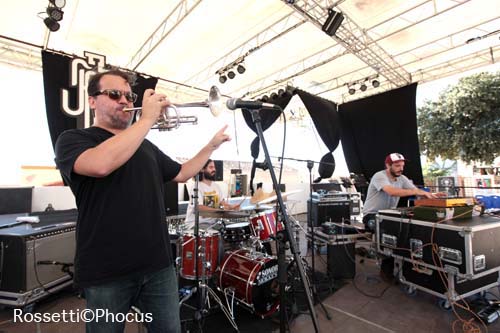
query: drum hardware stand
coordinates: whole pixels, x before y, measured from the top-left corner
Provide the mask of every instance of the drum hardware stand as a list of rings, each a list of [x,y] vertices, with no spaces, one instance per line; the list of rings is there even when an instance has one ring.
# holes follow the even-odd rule
[[[198,201],[199,197],[198,193],[199,185],[199,179],[200,173],[198,173],[195,178],[195,185],[193,189],[193,196],[192,196],[195,215],[194,234],[194,254],[195,258],[194,262],[195,268],[195,280],[197,285],[194,289],[198,292],[198,304],[195,310],[193,320],[198,324],[198,328],[202,331],[202,320],[210,308],[210,298],[211,296],[220,307],[234,329],[239,333],[239,330],[234,318],[233,312],[228,310],[215,292],[208,285],[208,274],[203,274],[206,272],[201,272],[202,274],[200,279],[200,273],[198,269],[199,256],[202,257],[202,263],[203,271],[208,269],[205,256],[206,252],[205,244],[206,240],[202,239],[200,248],[201,252],[200,256],[198,246],[199,230],[199,205]],[[204,308],[208,303],[208,309]]]
[[[291,227],[290,219],[287,213],[286,209],[277,179],[270,158],[263,132],[260,115],[258,110],[248,110],[250,113],[265,154],[265,160],[268,166],[278,201],[282,214],[285,227],[283,232],[278,233],[277,237],[278,255],[278,276],[280,300],[280,332],[283,333],[286,331],[285,325],[286,321],[286,309],[285,305],[286,299],[285,291],[287,280],[286,245],[288,241],[292,253],[297,264],[297,268],[304,288],[309,310],[314,327],[315,332],[319,332],[318,320],[315,311],[314,306],[310,292],[309,284],[303,267],[300,263],[301,258],[294,239]]]

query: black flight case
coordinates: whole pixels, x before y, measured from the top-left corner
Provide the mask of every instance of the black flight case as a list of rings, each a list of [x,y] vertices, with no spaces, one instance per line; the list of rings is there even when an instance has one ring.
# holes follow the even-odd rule
[[[408,292],[420,290],[436,296],[442,300],[445,307],[451,302],[482,292],[499,285],[500,257],[500,219],[492,216],[479,216],[453,220],[437,223],[412,219],[405,209],[399,210],[382,210],[377,214],[376,225],[376,244],[378,252],[395,259],[394,272],[402,284],[406,286]]]

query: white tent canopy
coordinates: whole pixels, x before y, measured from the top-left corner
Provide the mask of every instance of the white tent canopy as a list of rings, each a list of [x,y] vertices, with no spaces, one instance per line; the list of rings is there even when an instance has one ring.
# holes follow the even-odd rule
[[[126,68],[160,78],[159,87],[175,102],[205,101],[210,86],[216,84],[226,97],[258,98],[290,85],[339,103],[379,93],[409,83],[431,81],[498,63],[500,8],[497,0],[337,0],[280,1],[276,0],[162,0],[124,1],[67,0],[60,30],[51,33],[43,23],[49,1],[22,0],[2,3],[0,70],[3,75],[2,93],[7,97],[2,108],[7,111],[0,126],[3,138],[16,143],[3,145],[0,154],[6,158],[2,166],[0,184],[14,184],[21,165],[53,165],[53,154],[44,111],[40,50],[44,48],[83,57],[85,52],[104,55],[108,64]],[[227,132],[235,138],[215,153],[215,159],[250,161],[249,145],[254,135],[243,122],[241,113],[224,112],[218,119],[212,119],[206,110],[189,111],[201,120],[196,128],[188,125],[168,134],[152,132],[148,137],[170,156],[188,158],[225,123],[231,125]],[[317,160],[327,151],[300,103],[295,96],[285,112],[295,126],[286,139],[285,156]],[[331,37],[321,30],[331,8],[345,16],[335,36]],[[270,146],[272,156],[281,154],[282,126],[276,125],[265,132],[274,143]],[[227,75],[241,60],[247,71],[221,84],[217,72]],[[340,148],[335,151],[336,174],[348,173]],[[434,97],[439,88],[419,89],[419,94]],[[380,82],[378,89],[371,86],[373,78]],[[363,82],[368,87],[364,93],[359,90]],[[14,73],[7,69],[13,66],[20,69]],[[348,94],[348,88],[356,89],[355,95]],[[294,167],[303,168],[298,162]]]
[[[40,47],[82,56],[84,51],[105,55],[107,63],[165,79],[160,82],[172,98],[180,101],[204,99],[205,93],[192,87],[206,90],[216,83],[224,95],[234,97],[257,98],[291,85],[340,103],[415,82],[425,82],[495,63],[500,49],[499,33],[500,7],[495,0],[374,0],[301,0],[291,1],[267,0],[263,1],[241,0],[149,0],[125,2],[114,0],[67,0],[60,31],[50,32],[43,23],[49,2],[30,0],[3,2],[0,22],[2,51],[0,62],[32,68],[41,68]],[[342,13],[345,17],[335,36],[331,37],[321,30],[331,8]],[[233,69],[241,60],[246,70],[244,74],[239,74],[220,85],[218,72]],[[376,78],[381,85],[374,89],[370,82]],[[347,94],[348,86],[357,90],[354,95]],[[362,93],[359,88],[364,82],[368,89]]]

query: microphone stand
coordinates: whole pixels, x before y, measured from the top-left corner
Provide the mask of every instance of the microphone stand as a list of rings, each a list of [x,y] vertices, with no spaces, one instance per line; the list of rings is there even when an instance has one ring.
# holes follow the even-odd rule
[[[257,131],[257,133],[263,148],[266,162],[269,167],[269,170],[278,201],[282,214],[285,227],[283,232],[278,233],[277,237],[278,255],[278,277],[280,301],[280,333],[285,333],[286,311],[285,307],[286,297],[285,292],[287,281],[287,265],[285,256],[286,242],[289,242],[290,248],[295,260],[299,274],[305,293],[309,310],[314,327],[315,332],[319,332],[319,327],[310,291],[311,291],[302,263],[299,250],[297,248],[295,240],[293,236],[291,225],[276,176],[267,147],[262,128],[260,115],[258,110],[246,109],[251,113],[252,119]]]

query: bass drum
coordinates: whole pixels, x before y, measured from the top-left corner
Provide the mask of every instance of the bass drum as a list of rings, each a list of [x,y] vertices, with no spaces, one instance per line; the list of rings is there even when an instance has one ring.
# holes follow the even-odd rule
[[[262,317],[266,317],[276,312],[279,307],[279,289],[277,277],[278,271],[278,264],[276,258],[258,253],[252,254],[246,248],[234,251],[227,251],[222,263],[218,278],[218,285],[221,290],[226,293],[226,288],[234,288],[235,298],[243,305],[256,314]]]

